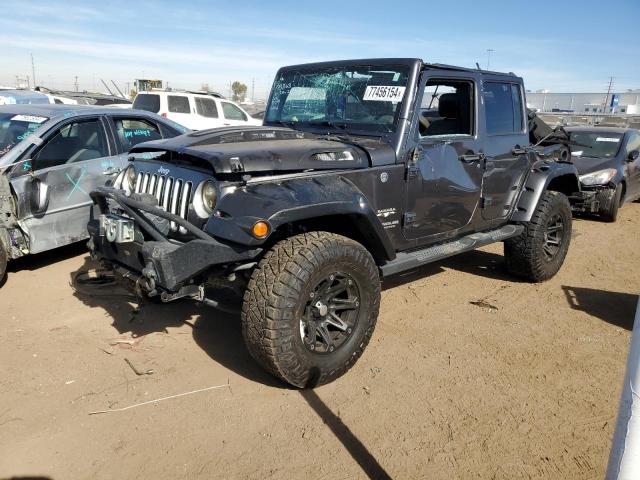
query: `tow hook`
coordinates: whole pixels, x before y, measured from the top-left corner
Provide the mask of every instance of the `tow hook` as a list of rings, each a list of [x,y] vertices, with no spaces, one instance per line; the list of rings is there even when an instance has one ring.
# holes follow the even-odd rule
[[[156,294],[156,285],[157,273],[152,263],[148,262],[146,266],[142,271],[142,275],[136,283],[142,287],[148,294],[152,296]]]

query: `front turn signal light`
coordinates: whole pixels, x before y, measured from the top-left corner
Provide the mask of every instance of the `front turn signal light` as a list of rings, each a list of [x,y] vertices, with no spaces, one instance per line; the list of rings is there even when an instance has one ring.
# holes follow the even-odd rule
[[[253,225],[252,232],[255,237],[260,239],[264,238],[268,235],[269,231],[269,225],[267,222],[263,221],[258,221]]]

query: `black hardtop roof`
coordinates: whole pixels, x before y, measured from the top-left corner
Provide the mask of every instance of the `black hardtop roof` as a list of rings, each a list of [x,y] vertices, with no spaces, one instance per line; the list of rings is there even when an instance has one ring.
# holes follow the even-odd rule
[[[280,70],[300,69],[302,70],[309,69],[309,70],[335,67],[342,67],[354,65],[398,66],[396,65],[416,66],[422,69],[433,69],[468,72],[485,75],[485,74],[505,76],[520,78],[510,71],[509,73],[462,67],[436,63],[427,63],[419,58],[405,58],[399,57],[397,58],[369,58],[331,61],[300,64],[282,67]]]

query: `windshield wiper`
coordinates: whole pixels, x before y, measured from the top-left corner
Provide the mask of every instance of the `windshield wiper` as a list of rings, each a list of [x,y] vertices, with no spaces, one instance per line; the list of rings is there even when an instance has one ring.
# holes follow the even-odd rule
[[[308,122],[309,125],[314,126],[326,126],[334,128],[343,131],[347,131],[347,124],[346,122],[342,122],[338,123],[333,121],[327,120],[323,120],[325,121],[315,122]]]
[[[272,122],[275,123],[281,126],[288,128],[294,129],[295,125],[296,127],[296,122],[288,121],[277,120]]]

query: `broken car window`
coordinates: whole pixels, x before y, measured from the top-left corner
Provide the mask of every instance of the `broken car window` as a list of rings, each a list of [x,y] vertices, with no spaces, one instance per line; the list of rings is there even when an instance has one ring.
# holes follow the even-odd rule
[[[281,71],[275,81],[268,110],[265,117],[266,122],[294,124],[298,127],[334,127],[341,130],[382,133],[389,133],[395,131],[398,116],[408,80],[409,68],[402,66],[368,66],[356,67],[350,66],[314,70],[304,69],[294,69]]]

